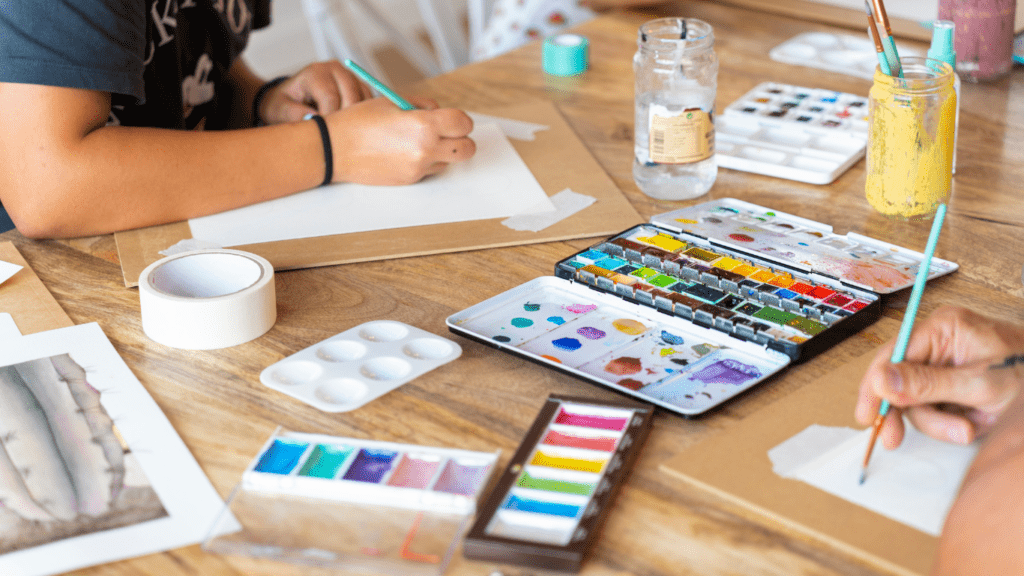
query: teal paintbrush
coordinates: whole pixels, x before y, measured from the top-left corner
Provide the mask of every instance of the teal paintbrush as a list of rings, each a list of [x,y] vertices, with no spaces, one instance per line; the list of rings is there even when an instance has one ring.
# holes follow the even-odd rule
[[[926,247],[924,258],[919,267],[905,313],[891,358],[891,364],[897,364],[903,361],[909,342],[910,336],[926,282],[930,271],[930,266],[943,223],[947,208],[945,204],[941,204],[936,212]],[[888,401],[882,400],[878,413],[873,424],[873,429],[864,460],[859,481],[860,485],[864,483],[868,464],[879,433],[890,406]]]
[[[346,59],[343,64],[373,88],[403,110],[414,110],[417,108],[404,99],[364,69],[350,59]]]
[[[897,76],[903,79],[903,74],[899,57],[891,30],[890,24],[884,7],[883,0],[872,0],[873,4],[873,15],[875,19],[881,27],[879,30],[880,37],[884,31],[884,37],[881,38],[884,53],[889,66],[891,76]]]

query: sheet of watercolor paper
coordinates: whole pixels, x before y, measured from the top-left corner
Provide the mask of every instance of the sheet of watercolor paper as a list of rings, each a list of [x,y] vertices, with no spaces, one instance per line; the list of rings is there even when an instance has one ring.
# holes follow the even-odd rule
[[[211,242],[226,247],[302,238],[506,217],[530,211],[550,211],[555,209],[543,189],[497,125],[480,123],[470,135],[477,144],[476,154],[469,161],[452,164],[443,172],[412,185],[402,186],[367,186],[347,183],[325,186],[285,197],[189,221],[193,238]]]
[[[768,451],[774,471],[781,476],[800,480],[841,498],[934,536],[938,536],[965,474],[977,452],[976,445],[962,446],[933,439],[919,432],[907,423],[907,433],[900,447],[891,451],[877,445],[873,452],[864,484],[859,483],[863,460],[871,432],[870,428],[859,431],[848,428],[813,425]]]
[[[11,338],[16,338],[21,336],[21,333],[12,317],[10,313],[0,313],[0,340]]]
[[[0,502],[0,574],[26,576],[48,575],[193,544],[204,538],[225,505],[158,406],[127,367],[97,324],[92,323],[7,339],[0,348]],[[229,523],[228,529],[238,529],[237,523]]]
[[[23,268],[22,266],[0,260],[0,284],[2,284]]]

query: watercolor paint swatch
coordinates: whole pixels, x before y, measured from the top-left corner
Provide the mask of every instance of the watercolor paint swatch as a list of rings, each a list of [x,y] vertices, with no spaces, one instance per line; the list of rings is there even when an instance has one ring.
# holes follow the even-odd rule
[[[544,569],[575,571],[579,569],[588,550],[592,547],[613,499],[636,458],[650,427],[653,409],[629,404],[611,403],[551,395],[502,476],[467,536],[463,551],[468,558],[514,563]]]

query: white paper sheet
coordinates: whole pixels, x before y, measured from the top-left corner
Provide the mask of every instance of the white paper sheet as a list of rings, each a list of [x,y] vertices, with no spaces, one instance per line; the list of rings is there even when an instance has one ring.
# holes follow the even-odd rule
[[[13,318],[10,313],[0,313],[0,340],[11,338],[17,338],[22,335]]]
[[[317,188],[286,197],[189,221],[193,238],[228,247],[284,240],[435,224],[507,217],[540,207],[547,211],[555,210],[541,186],[498,127],[493,124],[479,124],[471,135],[478,146],[473,159],[451,165],[442,173],[412,185],[391,187],[338,184]]]
[[[22,266],[0,260],[0,284],[1,284],[10,278],[15,274],[22,269]]]
[[[890,452],[880,445],[875,447],[863,486],[859,482],[864,457],[871,431],[813,425],[768,451],[775,472],[781,476],[800,480],[839,497],[934,536],[938,536],[965,474],[978,451],[975,445],[961,446],[935,440],[921,433],[906,422],[907,433],[900,447]]]
[[[95,531],[101,524],[89,525],[93,520],[81,513],[72,520],[46,519],[33,522],[24,520],[26,505],[20,509],[0,507],[0,531],[7,546],[17,548],[18,539],[27,542],[40,538],[37,524],[52,532],[44,532],[44,540],[63,530],[71,531],[70,522],[78,535],[72,535],[0,555],[0,574],[26,576],[48,575],[193,544],[203,540],[225,505],[160,409],[125,364],[97,324],[93,323],[33,334],[5,341],[0,348],[0,367],[22,366],[31,361],[67,355],[85,371],[87,383],[100,392],[99,402],[119,434],[120,445],[126,445],[122,494],[132,493],[132,501],[118,500],[118,506],[104,511],[104,515],[131,509],[142,495],[154,492],[166,514],[151,520],[125,521],[120,514],[122,527]],[[50,459],[40,448],[38,459],[33,465],[42,468]],[[8,397],[18,385],[0,381]],[[30,422],[22,425],[22,438],[34,432]],[[5,457],[13,458],[14,444],[5,444]],[[239,529],[237,522],[230,522],[229,529]],[[11,485],[5,481],[4,489],[11,492]],[[14,421],[3,423],[8,427],[17,425]]]

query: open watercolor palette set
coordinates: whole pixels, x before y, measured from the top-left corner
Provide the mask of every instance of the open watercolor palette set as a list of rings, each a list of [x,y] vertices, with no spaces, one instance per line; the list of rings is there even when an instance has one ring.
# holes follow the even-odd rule
[[[479,496],[491,476],[499,453],[476,452],[277,430],[247,468],[204,548],[216,552],[250,555],[331,568],[359,569],[398,574],[441,574],[474,511]],[[217,536],[219,524],[233,517],[244,527],[241,531]]]
[[[656,216],[650,224],[638,225],[555,264],[555,277],[538,278],[448,317],[450,331],[687,416],[699,415],[761,382],[796,360],[817,354],[879,317],[881,295],[912,286],[923,254],[856,234],[838,236],[830,226],[734,199],[720,199]],[[957,270],[957,264],[933,257],[929,279]]]
[[[868,128],[868,98],[851,94],[775,83],[762,83],[728,106],[716,121],[716,161],[723,167],[815,184],[826,184],[832,182],[861,158],[865,152]]]

